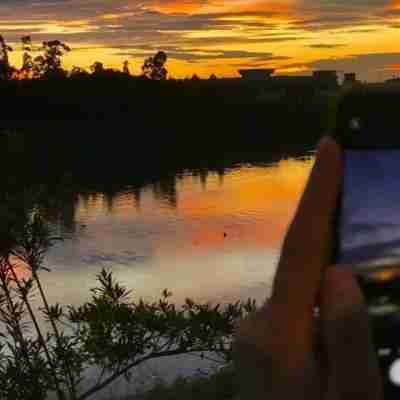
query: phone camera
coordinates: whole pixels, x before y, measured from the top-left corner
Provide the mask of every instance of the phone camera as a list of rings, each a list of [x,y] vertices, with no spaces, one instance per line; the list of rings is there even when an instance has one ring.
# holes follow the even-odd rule
[[[361,130],[361,122],[360,118],[356,117],[355,117],[350,120],[350,128],[353,132],[357,132]]]

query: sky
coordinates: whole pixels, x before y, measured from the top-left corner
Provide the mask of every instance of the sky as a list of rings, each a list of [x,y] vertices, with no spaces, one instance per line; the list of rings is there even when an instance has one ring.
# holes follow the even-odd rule
[[[213,73],[219,76],[238,76],[237,70],[241,68],[276,68],[276,74],[309,75],[314,69],[334,69],[340,72],[356,72],[362,81],[381,81],[397,75],[400,70],[400,0],[187,0],[0,0],[0,32],[15,49],[10,59],[17,67],[21,64],[20,37],[29,34],[38,47],[43,40],[59,39],[71,46],[72,50],[64,60],[65,68],[71,68],[74,64],[87,68],[96,61],[102,61],[106,66],[121,69],[124,60],[128,60],[132,74],[138,74],[144,59],[159,50],[165,50],[169,56],[167,67],[171,77],[189,77],[195,73],[204,78]]]

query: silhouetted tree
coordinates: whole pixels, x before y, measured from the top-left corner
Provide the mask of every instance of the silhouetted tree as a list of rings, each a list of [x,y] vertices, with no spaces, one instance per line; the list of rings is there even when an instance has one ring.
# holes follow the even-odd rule
[[[7,80],[11,78],[14,69],[10,66],[9,61],[8,53],[14,50],[8,45],[7,44],[4,38],[0,34],[0,79]]]
[[[62,69],[61,62],[61,57],[71,50],[69,46],[62,42],[58,40],[53,40],[55,41],[43,42],[42,46],[42,50],[44,54],[39,56],[34,59],[34,74],[43,77],[66,77],[66,71]]]
[[[33,68],[34,64],[33,59],[30,53],[32,50],[32,46],[31,37],[29,36],[25,36],[21,38],[23,55],[22,58],[22,67],[20,71],[21,73],[21,77],[30,79],[29,78],[33,77]]]
[[[105,70],[104,67],[103,63],[96,61],[90,67],[90,71],[91,69],[92,73],[97,75],[100,74],[104,73]]]
[[[168,57],[166,53],[160,50],[155,56],[147,58],[142,66],[143,76],[148,79],[155,80],[166,80],[168,72],[165,66]]]
[[[215,74],[211,74],[209,78],[211,80],[216,80],[217,78],[217,76]]]
[[[90,67],[91,72],[92,70],[92,75],[93,77],[97,77],[106,78],[104,79],[126,78],[127,74],[125,71],[123,73],[121,70],[110,68],[105,68],[103,64],[103,63],[96,61]]]
[[[84,78],[89,76],[89,73],[84,69],[78,66],[73,66],[69,74],[69,77],[74,79],[79,78]]]
[[[129,65],[129,61],[127,60],[126,59],[123,63],[123,73],[124,73],[128,75],[130,75]]]
[[[191,80],[197,81],[200,80],[199,76],[197,74],[193,74],[193,77],[192,75]]]

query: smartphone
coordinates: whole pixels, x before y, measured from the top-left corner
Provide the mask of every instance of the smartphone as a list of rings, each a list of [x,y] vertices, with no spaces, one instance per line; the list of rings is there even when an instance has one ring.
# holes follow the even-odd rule
[[[400,368],[400,320],[400,106],[400,86],[378,85],[374,87],[363,87],[352,91],[343,96],[339,104],[334,138],[341,147],[343,154],[343,178],[335,220],[335,233],[333,262],[352,269],[356,275],[367,302],[376,348],[387,379],[385,385],[386,391],[398,388],[397,395],[400,394],[400,371],[394,379],[394,367]]]
[[[383,89],[359,89],[344,96],[339,106],[335,138],[343,150],[344,172],[338,219],[338,244],[336,256],[338,263],[351,265],[358,275],[378,281],[388,281],[400,276],[400,107],[400,85],[398,91]]]

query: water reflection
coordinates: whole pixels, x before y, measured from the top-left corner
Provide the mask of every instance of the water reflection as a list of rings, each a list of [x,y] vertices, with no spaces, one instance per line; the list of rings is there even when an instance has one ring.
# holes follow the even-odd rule
[[[164,288],[172,289],[175,302],[181,302],[188,296],[199,300],[234,301],[251,297],[263,302],[272,281],[276,261],[283,236],[292,216],[313,162],[312,158],[299,159],[283,159],[273,164],[257,165],[241,165],[213,170],[184,171],[161,180],[155,180],[139,187],[131,184],[97,184],[83,185],[41,184],[34,187],[36,208],[52,225],[57,234],[67,239],[56,245],[48,254],[46,262],[53,272],[44,276],[52,302],[77,304],[89,297],[89,290],[95,283],[95,275],[102,267],[111,268],[122,281],[135,290],[136,295],[154,299],[158,297]]]
[[[283,235],[292,216],[314,160],[310,159],[286,159],[271,165],[239,166],[223,172],[207,171],[185,172],[138,188],[128,185],[115,185],[96,191],[92,189],[57,193],[53,193],[51,199],[41,205],[42,212],[68,239],[51,250],[46,261],[53,271],[45,276],[52,301],[77,304],[87,298],[89,289],[95,284],[95,274],[103,267],[112,268],[119,279],[134,289],[135,295],[150,299],[157,298],[165,287],[172,290],[176,302],[180,303],[188,296],[198,300],[223,301],[234,301],[251,297],[263,302],[271,284]]]

